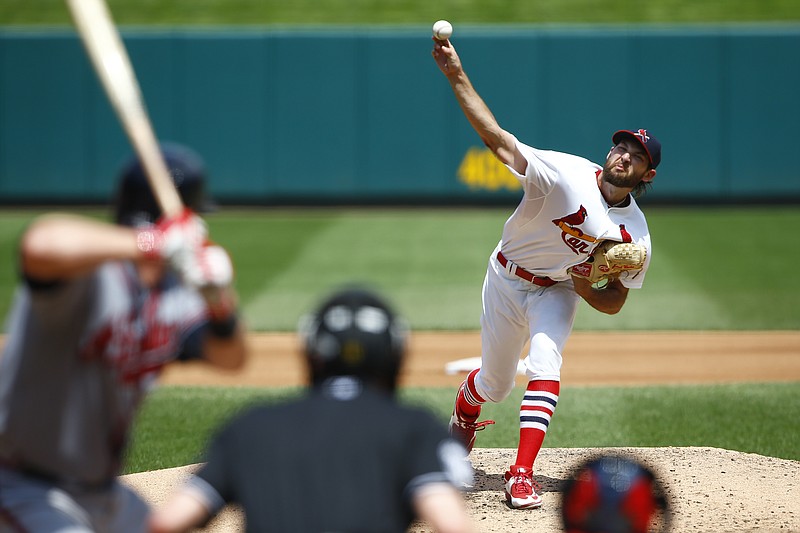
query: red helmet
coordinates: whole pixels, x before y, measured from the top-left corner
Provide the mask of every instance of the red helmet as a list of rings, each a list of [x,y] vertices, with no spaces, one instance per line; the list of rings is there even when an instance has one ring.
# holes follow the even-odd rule
[[[669,518],[664,494],[653,472],[635,460],[616,455],[604,455],[589,460],[578,466],[564,488],[562,507],[563,530],[568,533],[646,533],[653,531],[667,531]]]

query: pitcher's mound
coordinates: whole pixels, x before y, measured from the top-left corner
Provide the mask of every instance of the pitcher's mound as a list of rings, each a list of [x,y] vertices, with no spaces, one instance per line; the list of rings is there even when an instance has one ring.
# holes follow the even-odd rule
[[[544,504],[539,510],[512,510],[505,504],[502,475],[515,458],[516,450],[475,448],[470,456],[476,472],[476,485],[465,494],[469,511],[475,522],[475,530],[480,533],[498,532],[554,533],[561,530],[560,517],[561,490],[572,469],[585,460],[600,454],[622,454],[640,461],[654,471],[664,487],[672,512],[672,532],[780,532],[800,530],[800,462],[706,447],[631,448],[542,449],[535,466],[535,477],[541,487]],[[128,475],[122,478],[141,493],[152,504],[158,505],[197,465]],[[227,508],[206,531],[223,532],[243,531],[241,515],[237,509]],[[414,524],[408,531],[415,533],[432,531],[423,524]]]

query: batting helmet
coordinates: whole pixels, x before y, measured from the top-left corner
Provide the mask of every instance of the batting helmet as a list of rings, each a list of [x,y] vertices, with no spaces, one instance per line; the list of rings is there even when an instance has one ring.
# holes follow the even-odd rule
[[[316,311],[301,320],[299,329],[313,385],[318,385],[331,376],[352,376],[381,385],[391,390],[395,388],[397,377],[405,351],[408,330],[403,319],[397,316],[385,301],[375,293],[365,288],[352,287],[343,289],[335,293],[322,302]]]
[[[115,219],[118,224],[132,226],[155,222],[161,215],[161,210],[154,196],[139,158],[135,156],[124,165],[122,171],[115,200]],[[204,212],[209,210],[211,205],[205,191],[206,171],[204,160],[189,147],[175,143],[162,143],[161,148],[166,164],[183,204],[196,212]]]
[[[567,533],[646,533],[652,531],[666,531],[668,527],[667,503],[662,490],[653,472],[635,460],[615,455],[604,455],[589,460],[578,466],[564,487],[562,507],[562,518],[564,529]]]

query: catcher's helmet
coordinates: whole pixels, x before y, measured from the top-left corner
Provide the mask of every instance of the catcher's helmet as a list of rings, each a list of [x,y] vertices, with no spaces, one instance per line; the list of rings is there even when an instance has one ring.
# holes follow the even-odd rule
[[[602,455],[586,461],[578,466],[564,487],[562,507],[562,518],[564,529],[567,533],[645,533],[653,531],[667,531],[669,519],[667,504],[663,491],[653,472],[635,460],[616,455]]]
[[[400,366],[405,353],[406,338],[408,330],[403,319],[397,316],[383,299],[369,289],[354,287],[340,290],[324,300],[315,312],[301,319],[299,331],[308,363],[312,385],[318,385],[331,376],[352,376],[381,385],[391,390],[395,387]]]
[[[135,156],[123,166],[115,201],[115,219],[118,224],[132,226],[155,222],[161,215],[161,210],[153,194],[139,158]],[[183,204],[196,212],[208,211],[211,205],[206,195],[205,185],[206,179],[206,170],[204,160],[189,147],[175,143],[162,143],[161,148],[166,164]]]

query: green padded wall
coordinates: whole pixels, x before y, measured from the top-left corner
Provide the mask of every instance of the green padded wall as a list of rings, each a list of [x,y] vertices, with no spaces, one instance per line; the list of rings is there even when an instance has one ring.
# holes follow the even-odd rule
[[[428,28],[305,30],[178,30],[138,31],[122,28],[158,137],[193,145],[208,161],[211,192],[223,203],[403,202],[444,203],[513,201],[520,194],[508,172],[489,155],[457,107],[448,85],[430,57],[431,42]],[[524,142],[543,148],[574,152],[601,163],[610,147],[610,134],[618,128],[648,128],[662,140],[665,156],[649,199],[667,201],[735,201],[800,199],[800,172],[792,159],[798,141],[800,68],[800,26],[655,27],[651,28],[597,27],[476,27],[459,28],[454,40],[472,81],[502,124]],[[0,30],[0,203],[105,202],[113,192],[115,175],[132,150],[101,90],[75,33],[67,30],[34,32],[8,28]]]

